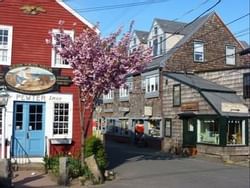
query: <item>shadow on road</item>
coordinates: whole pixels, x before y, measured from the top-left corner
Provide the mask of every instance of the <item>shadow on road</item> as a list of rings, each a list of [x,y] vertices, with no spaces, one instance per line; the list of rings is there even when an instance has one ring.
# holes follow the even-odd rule
[[[108,169],[112,169],[128,161],[133,162],[131,161],[150,160],[169,160],[176,159],[180,159],[184,158],[180,156],[174,156],[173,154],[161,152],[161,151],[150,148],[144,147],[138,147],[134,145],[125,143],[119,143],[114,141],[108,140],[105,143],[109,162]]]

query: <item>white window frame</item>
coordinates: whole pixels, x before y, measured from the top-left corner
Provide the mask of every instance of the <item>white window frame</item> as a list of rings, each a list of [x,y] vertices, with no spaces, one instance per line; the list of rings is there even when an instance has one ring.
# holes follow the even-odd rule
[[[68,102],[54,102],[53,105],[53,116],[52,131],[52,137],[55,138],[67,138],[71,137],[72,133],[72,104]],[[55,134],[54,132],[55,114],[55,104],[60,104],[58,105],[63,104],[68,104],[68,122],[67,120],[68,126],[68,132],[63,134]],[[60,121],[57,122],[60,123]]]
[[[103,100],[113,100],[114,96],[114,94],[113,90],[110,90],[108,94],[104,95],[106,94],[103,95]]]
[[[127,81],[125,84],[125,88],[124,85],[119,88],[119,97],[122,98],[128,98],[129,96],[129,92],[131,92],[133,87],[133,85],[132,81]]]
[[[6,51],[7,49],[7,60],[5,61],[2,60],[0,55],[0,64],[3,65],[11,65],[12,53],[12,48],[13,32],[13,28],[12,26],[0,25],[0,30],[7,30],[8,32],[8,44],[6,45],[0,44],[0,54],[1,52],[1,51],[5,50]]]
[[[195,62],[204,62],[204,42],[199,41],[195,41],[194,44],[193,48],[194,47],[193,51],[194,53],[193,55],[195,56],[193,57]],[[199,58],[198,60],[197,55],[201,57],[202,58]]]
[[[226,45],[226,65],[235,65],[236,63],[236,57],[235,55],[236,51],[236,47],[231,45]]]
[[[145,92],[147,93],[151,93],[158,92],[159,90],[159,75],[149,75],[151,76],[146,76],[145,79]],[[157,84],[157,88],[156,86]]]
[[[68,64],[69,65],[63,64],[62,63],[63,61],[61,57],[57,54],[56,53],[55,49],[53,48],[52,47],[51,58],[51,66],[55,68],[70,68],[72,67]],[[72,38],[74,38],[74,31],[72,30],[64,30],[64,33],[69,35]],[[57,29],[53,29],[52,32],[54,34],[58,34],[61,32]],[[56,42],[55,38],[53,36],[52,38],[52,44],[54,45]],[[59,60],[60,62],[61,63],[57,63],[56,60],[57,58],[61,60]]]

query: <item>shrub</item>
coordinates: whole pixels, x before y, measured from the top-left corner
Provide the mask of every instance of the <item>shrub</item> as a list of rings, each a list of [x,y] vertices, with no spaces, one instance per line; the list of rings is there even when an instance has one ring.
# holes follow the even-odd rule
[[[87,139],[85,145],[85,157],[88,157],[92,155],[95,155],[95,158],[99,167],[102,172],[104,172],[105,168],[107,165],[107,157],[104,146],[101,140],[100,139],[93,136]]]
[[[75,178],[81,176],[85,173],[83,168],[79,159],[76,159],[70,156],[68,156],[68,163],[67,163],[69,171],[69,178]],[[46,171],[50,171],[53,175],[58,176],[59,176],[59,158],[63,156],[61,155],[58,155],[49,157],[48,156],[44,157],[44,159]]]

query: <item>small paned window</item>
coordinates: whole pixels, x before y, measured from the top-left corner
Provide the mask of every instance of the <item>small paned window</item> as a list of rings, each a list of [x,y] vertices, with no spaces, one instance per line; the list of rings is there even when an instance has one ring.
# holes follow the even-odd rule
[[[155,39],[153,41],[153,56],[157,56],[158,54],[158,41],[159,40]]]
[[[56,135],[67,135],[69,132],[69,104],[67,103],[54,103],[54,112],[53,129],[53,134]]]
[[[12,34],[13,30],[12,26],[8,26],[0,25],[0,64],[5,65],[10,65],[11,63],[12,43]]]
[[[55,49],[52,48],[52,67],[63,68],[70,68],[70,67],[69,63],[65,60],[64,61],[60,55],[56,53]],[[58,41],[55,40],[53,36],[52,43],[57,46],[56,47],[60,49],[61,46],[62,48],[62,44]],[[74,38],[74,32],[69,30],[68,30],[63,31],[72,38]],[[54,30],[52,31],[56,36],[56,38],[60,38],[61,34],[60,35],[59,30]]]
[[[114,93],[111,89],[108,94],[103,95],[103,100],[112,100],[114,96]]]
[[[235,61],[236,63],[235,59],[236,55],[235,57],[236,50],[235,46],[226,46],[226,64],[229,65],[235,65]]]
[[[247,73],[243,75],[243,94],[244,98],[250,98],[250,73]]]
[[[166,118],[165,120],[164,129],[164,136],[169,137],[171,137],[172,133],[171,134],[172,130],[172,123],[171,119]]]
[[[152,75],[154,76],[150,76],[146,77],[146,93],[149,93],[159,91],[159,76],[157,75]]]
[[[197,62],[204,62],[204,43],[202,42],[194,42],[194,61]]]
[[[181,85],[179,84],[175,85],[173,87],[173,106],[180,106],[181,104]]]

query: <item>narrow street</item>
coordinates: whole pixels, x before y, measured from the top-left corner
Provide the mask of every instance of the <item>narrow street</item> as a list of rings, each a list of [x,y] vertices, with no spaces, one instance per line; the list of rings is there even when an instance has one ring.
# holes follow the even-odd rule
[[[181,187],[190,188],[249,188],[249,168],[232,165],[226,165],[219,162],[215,162],[198,158],[172,158],[167,155],[145,148],[139,148],[132,146],[110,142],[107,142],[107,149],[110,162],[109,167],[114,170],[117,175],[116,180],[108,182],[97,187],[118,188],[164,188],[179,188]]]

